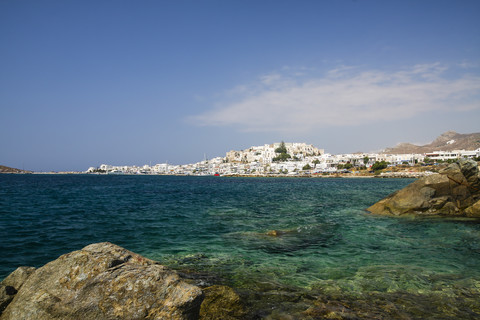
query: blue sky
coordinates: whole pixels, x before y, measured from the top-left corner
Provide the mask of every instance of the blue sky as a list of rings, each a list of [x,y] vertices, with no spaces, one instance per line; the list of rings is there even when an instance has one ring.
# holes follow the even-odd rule
[[[480,132],[480,1],[368,1],[120,1],[20,1],[0,0],[0,134],[2,138],[0,164],[39,171],[58,170],[82,170],[105,163],[117,165],[138,165],[168,162],[177,164],[198,162],[206,157],[224,156],[226,151],[281,141],[310,143],[331,153],[379,150],[402,142],[427,143],[448,129],[465,133]]]

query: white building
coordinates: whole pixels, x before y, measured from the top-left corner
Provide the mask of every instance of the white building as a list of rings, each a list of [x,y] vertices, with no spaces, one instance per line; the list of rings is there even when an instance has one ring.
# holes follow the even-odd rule
[[[275,150],[280,147],[281,143],[276,143],[272,144],[266,144],[262,146],[253,146],[247,149],[239,151],[234,150],[227,152],[226,157],[227,162],[236,163],[245,163],[258,162],[264,164],[272,163],[273,159],[277,156]],[[312,145],[308,145],[305,143],[284,143],[288,154],[292,157],[302,160],[307,157],[316,156],[321,156],[325,150],[316,148]]]
[[[475,150],[464,150],[442,151],[437,151],[425,154],[425,157],[427,157],[433,160],[443,160],[443,161],[447,160],[463,158],[472,158],[479,157],[480,155],[480,148],[479,148]]]

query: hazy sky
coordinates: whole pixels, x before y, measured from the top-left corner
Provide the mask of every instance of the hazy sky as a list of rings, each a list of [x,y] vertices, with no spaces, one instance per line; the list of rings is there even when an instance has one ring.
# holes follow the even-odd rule
[[[168,162],[173,164],[194,163],[206,157],[225,156],[225,152],[278,141],[310,143],[331,153],[379,150],[402,142],[427,143],[448,129],[465,133],[480,132],[480,1],[449,0],[395,1],[348,0],[328,1],[265,1],[120,1],[50,1],[0,0],[0,164],[34,170],[82,170],[105,163],[116,165],[138,165]]]

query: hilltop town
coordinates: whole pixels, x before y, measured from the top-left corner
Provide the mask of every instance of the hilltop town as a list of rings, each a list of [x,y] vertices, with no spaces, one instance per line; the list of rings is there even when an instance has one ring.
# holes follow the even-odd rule
[[[164,163],[152,166],[146,165],[140,167],[136,166],[116,166],[104,164],[97,168],[91,166],[86,173],[127,174],[193,175],[251,176],[327,176],[340,174],[350,176],[370,176],[374,174],[380,174],[384,176],[407,176],[416,177],[431,174],[428,166],[461,158],[472,158],[478,161],[480,156],[480,148],[473,150],[434,151],[423,153],[359,153],[332,155],[310,144],[302,143],[287,143],[281,142],[259,146],[253,146],[247,149],[239,151],[234,150],[227,152],[225,157],[218,157],[211,159],[206,159],[198,163],[182,165],[175,165]]]

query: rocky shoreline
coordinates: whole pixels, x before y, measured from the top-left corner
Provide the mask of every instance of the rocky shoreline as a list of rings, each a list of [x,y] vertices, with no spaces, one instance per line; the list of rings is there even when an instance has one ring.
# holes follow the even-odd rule
[[[80,250],[65,254],[40,268],[26,267],[19,267],[0,283],[0,319],[132,319],[218,319],[241,318],[244,312],[240,299],[233,289],[225,286],[217,285],[201,288],[172,270],[154,261],[110,243],[109,242],[92,244]]]
[[[474,282],[465,287],[443,286],[431,292],[420,293],[399,291],[385,292],[380,289],[364,292],[344,292],[332,279],[309,289],[304,289],[259,282],[253,289],[235,288],[222,284],[223,280],[212,275],[177,272],[162,265],[111,243],[94,243],[80,250],[65,254],[37,269],[30,267],[19,267],[0,283],[0,320],[21,319],[76,319],[130,319],[220,319],[224,320],[243,319],[438,319],[472,319],[480,315],[480,292]]]
[[[14,168],[9,167],[1,165],[0,166],[0,174],[27,174],[34,173],[31,171]]]
[[[405,215],[403,214],[428,215],[457,216],[462,216],[480,218],[480,177],[477,161],[462,159],[449,165],[437,174],[433,174],[422,178],[412,183],[403,189],[397,191],[376,203],[366,210],[372,213],[377,214]]]

